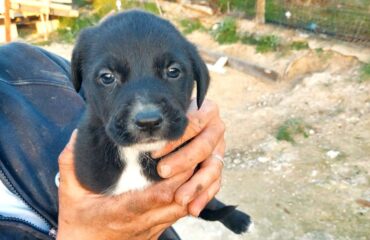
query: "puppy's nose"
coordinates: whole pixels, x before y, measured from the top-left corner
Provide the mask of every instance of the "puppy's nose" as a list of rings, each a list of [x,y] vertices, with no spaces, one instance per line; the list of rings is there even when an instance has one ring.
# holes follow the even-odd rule
[[[152,110],[154,111],[144,111],[137,113],[134,119],[135,124],[137,127],[139,129],[143,131],[149,131],[154,130],[160,128],[163,121],[163,120],[162,116],[160,112],[156,110]]]

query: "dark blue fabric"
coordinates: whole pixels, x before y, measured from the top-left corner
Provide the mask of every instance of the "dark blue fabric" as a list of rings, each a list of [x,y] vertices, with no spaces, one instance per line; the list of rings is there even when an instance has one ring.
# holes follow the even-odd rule
[[[0,168],[2,181],[14,192],[21,196],[28,205],[41,215],[53,226],[57,227],[58,204],[57,189],[54,179],[58,171],[58,165],[57,160],[60,153],[66,144],[72,132],[76,127],[84,108],[84,101],[75,91],[71,82],[70,66],[69,62],[40,48],[20,43],[12,43],[0,47]],[[0,220],[0,240],[2,225]]]
[[[19,196],[35,211],[46,220],[53,228],[57,228],[58,208],[58,190],[55,184],[55,177],[58,172],[58,157],[68,141],[72,131],[76,128],[80,118],[83,113],[85,104],[82,98],[75,90],[71,82],[70,63],[62,58],[37,47],[20,43],[12,43],[0,47],[0,180],[12,191]],[[47,240],[54,238],[45,233],[41,232],[28,224],[0,217],[0,240],[38,239]],[[179,240],[180,238],[172,228],[168,228],[160,238],[164,240]]]

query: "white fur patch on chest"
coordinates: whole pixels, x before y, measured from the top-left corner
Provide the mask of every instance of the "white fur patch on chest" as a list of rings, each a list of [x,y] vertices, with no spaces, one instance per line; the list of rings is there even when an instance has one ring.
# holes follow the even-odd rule
[[[161,148],[165,145],[166,141],[160,141],[160,142],[148,144],[138,144],[133,146],[127,147],[119,147],[119,152],[121,160],[125,163],[125,167],[119,179],[113,188],[109,191],[111,195],[116,195],[132,190],[139,190],[149,186],[152,183],[145,176],[139,159],[140,153],[145,152],[157,150]]]

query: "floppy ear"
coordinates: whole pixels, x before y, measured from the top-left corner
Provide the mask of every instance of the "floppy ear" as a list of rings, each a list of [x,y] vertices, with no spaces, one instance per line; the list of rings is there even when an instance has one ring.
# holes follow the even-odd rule
[[[89,28],[82,31],[79,36],[76,44],[73,50],[71,62],[72,82],[77,92],[79,92],[81,87],[83,75],[82,69],[82,65],[85,58],[86,58],[87,52],[90,47],[89,48],[90,43],[89,39],[90,33],[93,29]]]
[[[198,109],[200,108],[205,98],[209,85],[210,79],[208,69],[206,65],[199,55],[199,54],[196,48],[192,45],[191,44],[190,51],[190,56],[192,64],[194,79],[196,81],[197,91],[197,103]]]

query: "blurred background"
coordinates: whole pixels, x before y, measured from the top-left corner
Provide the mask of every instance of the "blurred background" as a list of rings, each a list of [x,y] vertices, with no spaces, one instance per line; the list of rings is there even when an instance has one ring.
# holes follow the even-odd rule
[[[108,15],[131,8],[140,8],[170,20],[189,40],[197,46],[211,73],[212,81],[208,96],[219,104],[227,129],[226,136],[227,146],[225,170],[223,176],[223,187],[218,196],[224,201],[238,206],[253,217],[255,225],[253,232],[240,236],[233,235],[218,223],[210,223],[191,218],[181,220],[175,226],[184,240],[248,239],[255,240],[370,240],[370,0],[212,0],[208,1],[192,0],[165,1],[161,0],[105,0],[0,0],[0,44],[10,41],[22,41],[37,45],[69,59],[77,36],[82,29],[95,24]]]

